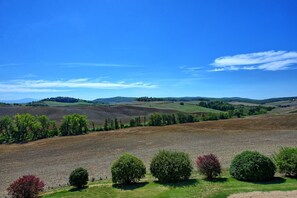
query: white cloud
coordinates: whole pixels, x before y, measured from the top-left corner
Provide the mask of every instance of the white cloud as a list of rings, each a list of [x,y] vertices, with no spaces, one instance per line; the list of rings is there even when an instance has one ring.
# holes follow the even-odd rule
[[[64,81],[60,80],[55,81],[37,80],[15,80],[8,83],[0,83],[0,92],[60,92],[71,91],[70,89],[80,88],[95,89],[116,89],[139,88],[154,88],[158,86],[148,83],[139,82],[127,83],[123,82],[93,81],[86,78],[82,78],[80,79],[72,79]]]
[[[297,52],[293,51],[290,52],[286,51],[268,51],[264,52],[250,53],[244,54],[240,54],[232,56],[226,56],[220,57],[214,60],[214,61],[211,65],[215,68],[209,71],[214,71],[237,70],[266,70],[271,71],[284,70],[291,69],[291,65],[297,64]]]

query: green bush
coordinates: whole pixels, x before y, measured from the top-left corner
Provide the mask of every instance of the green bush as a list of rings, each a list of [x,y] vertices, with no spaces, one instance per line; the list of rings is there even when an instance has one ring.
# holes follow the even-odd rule
[[[88,173],[86,169],[79,167],[81,168],[78,168],[72,171],[71,175],[70,173],[69,181],[70,185],[74,186],[78,188],[82,188],[83,187],[87,184],[88,180]]]
[[[297,176],[297,148],[293,148],[287,147],[285,148],[281,148],[279,152],[274,156],[274,159],[278,168],[278,170],[279,172],[284,174],[287,176]]]
[[[119,158],[119,159],[114,162],[111,169],[112,177],[112,181],[115,183],[124,184],[128,184],[133,183],[138,181],[145,176],[146,172],[146,169],[142,161],[136,157],[130,154],[126,153]]]
[[[153,176],[157,178],[161,182],[175,182],[189,179],[190,176],[193,168],[188,154],[181,152],[168,151],[162,150],[164,151],[159,151],[153,158],[150,165],[150,170]]]
[[[230,175],[239,180],[248,181],[264,181],[271,180],[274,176],[276,170],[276,166],[275,165],[270,158],[267,157],[263,155],[258,152],[250,151],[245,151],[235,156],[235,157],[232,162],[230,168]]]

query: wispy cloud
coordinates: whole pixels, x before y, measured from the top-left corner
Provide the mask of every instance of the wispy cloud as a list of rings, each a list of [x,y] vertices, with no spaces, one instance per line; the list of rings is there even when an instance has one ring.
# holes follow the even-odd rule
[[[215,68],[209,71],[214,71],[239,70],[263,70],[274,71],[292,69],[293,65],[297,64],[297,52],[295,51],[287,52],[289,51],[268,51],[264,52],[250,53],[245,54],[241,54],[230,56],[225,56],[215,59],[211,65]]]
[[[199,76],[199,75],[201,72],[202,67],[190,67],[186,65],[182,65],[184,66],[180,66],[179,69],[180,69],[185,73],[190,74],[194,76]]]
[[[42,93],[59,92],[67,92],[71,90],[54,89],[43,89],[37,88],[39,89],[34,88],[30,88],[24,87],[18,85],[0,84],[0,92],[3,93]]]
[[[85,78],[80,79],[72,79],[64,81],[60,80],[55,81],[37,80],[15,80],[8,83],[0,83],[0,92],[59,92],[72,91],[72,89],[80,88],[91,89],[116,89],[139,88],[154,88],[158,86],[148,83],[138,82],[128,83],[124,82],[120,82],[96,81]]]
[[[33,78],[37,77],[37,76],[31,73],[29,73],[25,75],[24,74],[23,78]]]
[[[54,65],[59,65],[69,67],[71,68],[76,67],[141,67],[137,65],[122,64],[106,63],[99,63],[83,62],[63,62],[61,63],[50,63]]]
[[[0,64],[0,67],[4,67],[15,66],[21,65],[22,64],[11,63],[8,63],[4,64]]]

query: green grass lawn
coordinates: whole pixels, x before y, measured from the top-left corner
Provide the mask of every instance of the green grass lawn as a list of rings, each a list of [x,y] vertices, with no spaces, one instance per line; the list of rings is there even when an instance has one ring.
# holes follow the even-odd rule
[[[282,191],[297,190],[297,179],[276,177],[273,181],[260,183],[242,182],[230,177],[227,173],[224,173],[222,177],[212,181],[206,181],[200,175],[196,175],[188,181],[174,184],[161,184],[153,180],[153,178],[149,178],[138,184],[123,186],[113,186],[110,181],[91,182],[88,187],[79,191],[70,187],[57,189],[56,190],[45,193],[43,197],[48,198],[81,198],[114,197],[123,198],[128,197],[130,198],[143,197],[147,198],[152,197],[162,198],[169,197],[175,198],[182,197],[199,197],[222,198],[226,197],[231,194],[242,192],[261,191],[269,191],[278,190]]]
[[[223,111],[220,111],[208,108],[202,107],[192,103],[189,103],[185,102],[184,105],[180,105],[180,102],[142,102],[144,103],[135,104],[135,106],[149,107],[153,108],[162,109],[166,109],[179,111],[188,113],[203,112],[211,112],[218,113]]]

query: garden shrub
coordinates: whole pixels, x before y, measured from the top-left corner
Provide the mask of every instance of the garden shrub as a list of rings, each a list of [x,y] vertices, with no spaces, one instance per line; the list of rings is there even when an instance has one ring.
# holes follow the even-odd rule
[[[89,179],[88,178],[88,171],[85,169],[81,167],[79,168],[78,168],[72,171],[70,175],[69,180],[70,185],[71,185],[77,188],[83,188],[87,183]]]
[[[297,148],[287,147],[283,148],[281,148],[279,152],[274,156],[274,159],[278,168],[279,172],[284,174],[287,176],[297,176]]]
[[[175,182],[189,179],[190,176],[193,168],[188,154],[181,152],[168,151],[162,150],[164,151],[159,151],[153,158],[150,165],[150,170],[153,176],[157,178],[161,182]]]
[[[207,155],[199,156],[196,161],[196,164],[198,169],[200,173],[206,176],[206,178],[211,179],[220,175],[221,173],[221,166],[219,161],[217,157],[213,154],[209,154]]]
[[[125,153],[118,159],[114,162],[111,169],[112,177],[112,182],[122,184],[127,184],[134,183],[138,181],[145,176],[146,172],[146,170],[145,166],[141,160],[134,156],[128,153]]]
[[[245,151],[235,156],[235,157],[231,163],[230,170],[230,175],[239,180],[247,181],[251,181],[255,182],[260,181],[265,181],[270,180],[273,178],[276,171],[276,167],[274,163],[273,163],[271,159],[255,151]]]
[[[8,194],[9,195],[14,198],[35,198],[39,197],[38,194],[44,190],[45,189],[43,189],[45,185],[43,181],[33,175],[26,175],[21,177],[15,181],[7,188]]]

